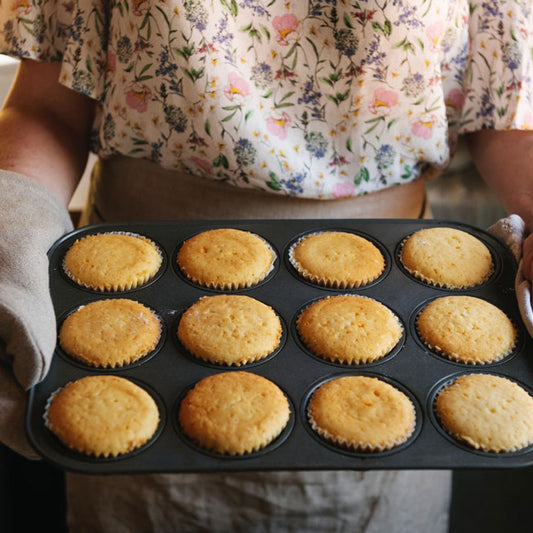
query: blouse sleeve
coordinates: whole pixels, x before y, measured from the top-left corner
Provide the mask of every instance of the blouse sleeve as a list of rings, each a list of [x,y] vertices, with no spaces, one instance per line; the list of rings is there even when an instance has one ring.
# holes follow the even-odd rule
[[[107,56],[107,47],[108,9],[106,0],[0,0],[0,53],[19,58],[29,58],[39,61],[62,62],[60,82],[66,86],[96,99],[101,99],[104,91]]]
[[[464,133],[486,128],[497,129],[533,129],[533,9],[530,0],[470,0],[469,51],[463,83],[464,102],[459,133]]]

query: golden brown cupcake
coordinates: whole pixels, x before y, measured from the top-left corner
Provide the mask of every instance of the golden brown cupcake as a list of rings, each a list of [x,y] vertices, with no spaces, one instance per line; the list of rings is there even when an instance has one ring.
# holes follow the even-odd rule
[[[85,236],[75,242],[69,249],[65,255],[63,265],[65,273],[76,283],[87,288],[99,291],[119,291],[130,290],[143,285],[152,279],[158,271],[162,263],[162,254],[155,244],[144,236],[124,233],[115,233],[111,232]]]
[[[181,247],[177,256],[177,263],[183,273],[193,282],[209,288],[220,289],[238,289],[253,286],[265,279],[273,268],[275,257],[273,250],[264,239],[250,232],[227,228],[223,228],[202,232],[186,240]]]
[[[154,436],[159,424],[159,410],[153,398],[142,388],[126,379],[109,375],[86,376],[70,383],[52,395],[46,414],[46,425],[65,446],[84,454],[99,457],[113,457],[131,452],[145,444]]]
[[[297,320],[297,330],[304,344],[313,354],[327,360],[341,363],[354,364],[371,363],[387,355],[401,339],[403,331],[400,321],[392,311],[378,301],[364,296],[348,295],[339,295],[325,298],[315,301],[300,314]]]
[[[420,230],[411,235],[404,241],[401,251],[401,261],[408,272],[418,279],[432,285],[453,289],[473,287],[482,284],[489,278],[493,271],[493,264],[490,252],[486,245],[477,238],[470,234],[463,231],[447,227],[434,227]]]
[[[416,426],[415,408],[409,398],[395,387],[377,378],[361,376],[348,376],[333,379],[323,384],[313,393],[308,406],[308,416],[310,425],[316,433],[331,443],[353,451],[377,452],[391,449],[407,441],[413,433]]]
[[[336,231],[327,231],[307,235],[298,241],[289,251],[289,259],[296,270],[307,280],[322,286],[334,288],[354,288],[363,286],[375,280],[383,273],[385,266],[385,260],[382,254],[374,244],[368,240],[352,233]]]
[[[234,371],[212,375],[202,379],[187,394],[181,404],[179,414],[179,421],[184,433],[201,447],[221,454],[240,455],[260,450],[276,439],[287,425],[290,415],[289,403],[282,391],[272,382],[258,375],[241,371]]]
[[[251,297],[240,295],[217,295],[215,296],[203,297],[185,311],[178,326],[178,338],[188,352],[207,362],[225,365],[241,365],[262,359],[274,352],[279,345],[282,332],[280,319],[271,307]]]
[[[161,334],[161,324],[155,313],[139,302],[127,299],[109,299],[95,301],[81,307],[67,317],[61,326],[59,334],[59,342],[62,349],[73,358],[91,366],[102,368],[114,368],[133,363],[154,350],[158,344]]]
[[[505,313],[492,304],[479,298],[461,295],[437,298],[428,304],[420,313],[417,318],[416,325],[420,338],[429,348],[438,354],[455,361],[472,364],[481,364],[492,363],[500,360],[510,353],[516,344],[517,334],[515,327]]]
[[[442,389],[436,397],[435,406],[436,415],[447,432],[457,440],[475,449],[490,452],[511,452],[519,450],[533,443],[533,398],[521,386],[507,378],[486,374],[472,374],[461,376]]]

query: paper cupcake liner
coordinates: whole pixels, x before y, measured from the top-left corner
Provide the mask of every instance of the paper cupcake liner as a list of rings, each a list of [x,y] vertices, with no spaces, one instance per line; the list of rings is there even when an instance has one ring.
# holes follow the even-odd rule
[[[381,271],[376,276],[352,282],[349,282],[337,279],[326,279],[310,272],[299,264],[299,263],[294,256],[294,251],[298,245],[302,242],[302,240],[310,236],[323,234],[328,232],[320,231],[318,232],[309,233],[301,237],[291,245],[288,251],[288,258],[290,263],[297,272],[305,279],[310,282],[323,287],[335,289],[353,289],[365,286],[377,280],[383,273],[385,269],[385,264]]]
[[[120,284],[107,284],[103,286],[87,283],[75,276],[67,267],[65,263],[65,258],[63,259],[62,268],[67,277],[78,285],[94,291],[103,292],[119,292],[132,290],[145,285],[152,280],[160,269],[163,261],[163,255],[159,246],[153,241],[143,235],[131,232],[119,231],[110,231],[100,234],[112,234],[125,235],[139,238],[152,245],[157,252],[159,257],[159,264],[156,270],[153,274],[147,274],[144,276],[126,283]],[[80,240],[93,235],[87,235],[78,240]]]

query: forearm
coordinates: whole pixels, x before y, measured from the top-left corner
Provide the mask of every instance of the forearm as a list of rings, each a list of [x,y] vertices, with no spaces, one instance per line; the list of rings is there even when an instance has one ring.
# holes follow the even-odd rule
[[[515,130],[505,131],[484,130],[467,135],[467,141],[474,162],[480,174],[495,193],[508,213],[514,213],[519,215],[525,220],[527,233],[533,233],[533,131],[523,131]]]
[[[95,102],[86,97],[67,88],[58,83],[60,65],[22,61],[13,86],[0,113],[0,169],[15,171],[32,178],[51,189],[62,202],[67,205],[84,170],[89,152],[89,138],[94,112]]]

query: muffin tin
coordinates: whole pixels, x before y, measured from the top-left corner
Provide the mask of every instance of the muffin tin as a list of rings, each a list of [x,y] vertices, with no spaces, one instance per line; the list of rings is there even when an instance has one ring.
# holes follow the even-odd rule
[[[529,391],[533,390],[533,362],[532,343],[521,322],[513,289],[516,266],[513,256],[501,242],[486,232],[471,226],[443,220],[385,220],[255,220],[140,222],[94,225],[75,231],[58,240],[49,251],[51,292],[59,326],[66,315],[82,305],[98,299],[124,297],[134,299],[154,309],[163,322],[163,337],[155,352],[132,365],[110,370],[92,368],[76,362],[57,348],[47,377],[30,391],[26,425],[28,435],[37,452],[50,462],[68,470],[96,474],[276,470],[337,470],[479,468],[508,468],[533,465],[533,445],[515,453],[498,454],[477,451],[455,441],[444,432],[434,414],[432,404],[440,387],[462,373],[488,372],[513,379]],[[180,243],[198,232],[221,227],[234,228],[253,232],[265,238],[278,254],[275,267],[264,282],[247,289],[229,292],[251,296],[271,306],[281,317],[284,328],[281,348],[270,358],[240,367],[223,367],[202,362],[187,354],[177,339],[177,325],[182,312],[201,297],[222,292],[195,286],[181,274],[175,260]],[[47,400],[53,392],[68,382],[89,375],[110,373],[127,378],[144,387],[155,397],[161,412],[161,427],[153,440],[138,450],[116,458],[96,459],[69,450],[44,426],[43,417]],[[186,391],[204,376],[237,369],[256,373],[273,381],[287,394],[292,412],[289,424],[279,439],[260,452],[238,457],[224,456],[202,450],[181,433],[177,417],[180,401]],[[306,417],[306,404],[314,389],[325,381],[343,375],[366,375],[378,377],[394,385],[408,395],[416,406],[417,424],[414,434],[405,444],[383,453],[357,453],[337,448],[325,442],[310,429]],[[404,327],[404,336],[390,355],[374,363],[351,366],[324,361],[309,353],[298,337],[294,322],[300,310],[315,299],[344,293],[368,296],[382,302],[397,314]],[[450,361],[430,352],[418,338],[414,324],[416,313],[431,299],[450,294],[465,294],[485,299],[502,309],[518,327],[519,339],[513,353],[497,363],[473,366]],[[160,272],[147,285],[125,292],[97,292],[77,286],[62,271],[63,256],[74,241],[82,236],[109,231],[125,231],[143,235],[151,239],[161,248],[164,258]],[[400,243],[410,234],[420,229],[434,226],[453,227],[470,233],[484,242],[492,253],[495,269],[489,280],[476,288],[452,290],[430,286],[413,278],[402,266],[398,258]],[[348,290],[321,288],[302,279],[294,270],[287,257],[289,246],[304,234],[325,230],[351,231],[374,242],[385,256],[386,269],[379,279],[366,286]]]

